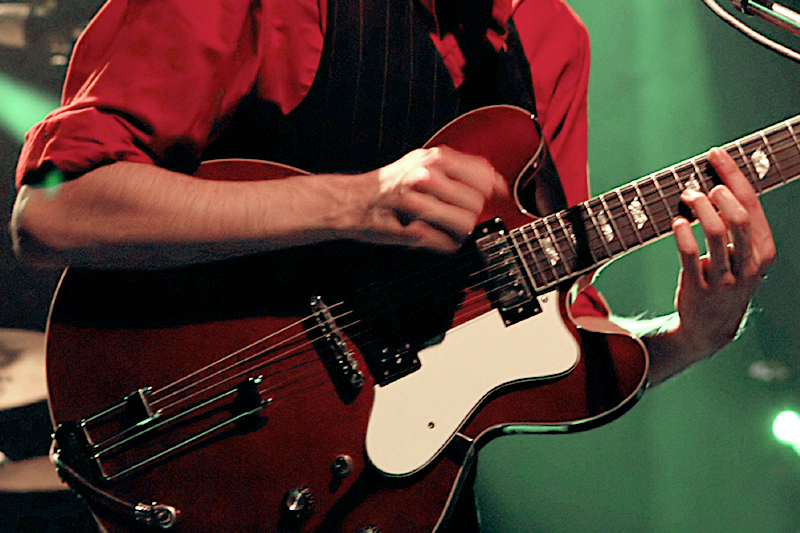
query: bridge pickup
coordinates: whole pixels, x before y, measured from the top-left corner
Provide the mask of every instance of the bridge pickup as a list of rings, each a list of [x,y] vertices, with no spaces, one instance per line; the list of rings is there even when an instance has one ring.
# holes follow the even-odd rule
[[[363,386],[365,379],[363,374],[358,368],[358,363],[345,341],[329,307],[316,295],[311,300],[312,316],[306,326],[307,332],[311,339],[314,347],[327,370],[336,391],[342,401],[349,404],[356,398]]]
[[[496,218],[479,225],[475,233],[475,243],[485,270],[484,287],[493,307],[498,310],[505,324],[509,326],[535,315],[542,311],[526,274],[517,247],[512,244],[501,218]]]

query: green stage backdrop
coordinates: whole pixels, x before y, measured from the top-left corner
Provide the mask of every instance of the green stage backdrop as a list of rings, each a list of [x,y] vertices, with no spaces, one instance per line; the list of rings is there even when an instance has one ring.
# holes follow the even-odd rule
[[[509,437],[489,444],[480,454],[477,493],[486,533],[535,532],[761,532],[794,533],[800,531],[800,453],[773,437],[772,421],[784,409],[800,410],[800,317],[796,271],[800,266],[800,220],[797,216],[800,185],[792,184],[763,197],[778,242],[779,258],[757,296],[758,309],[741,339],[714,358],[648,392],[634,410],[609,425],[581,434]],[[594,49],[590,95],[590,164],[593,194],[600,193],[800,113],[800,66],[755,44],[717,18],[701,2],[649,0],[572,0],[571,4],[589,28]],[[670,312],[679,265],[677,253],[671,237],[622,258],[605,269],[597,282],[617,313]],[[790,373],[787,379],[767,382],[750,378],[752,365],[764,361]]]

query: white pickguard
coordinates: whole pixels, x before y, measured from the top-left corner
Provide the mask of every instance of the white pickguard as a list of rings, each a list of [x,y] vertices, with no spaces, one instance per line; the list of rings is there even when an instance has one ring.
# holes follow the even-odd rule
[[[538,297],[543,312],[506,328],[499,313],[494,310],[449,331],[442,342],[419,353],[421,369],[383,387],[376,386],[373,406],[366,434],[366,451],[372,463],[386,475],[401,476],[418,471],[433,459],[477,405],[488,393],[505,384],[521,380],[556,376],[567,373],[578,363],[579,346],[563,322],[558,305],[559,294],[554,291]]]

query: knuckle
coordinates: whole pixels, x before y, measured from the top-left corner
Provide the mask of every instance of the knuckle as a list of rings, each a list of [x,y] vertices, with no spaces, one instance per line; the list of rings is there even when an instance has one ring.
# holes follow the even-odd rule
[[[730,223],[743,228],[750,228],[750,218],[746,209],[740,206],[734,209],[730,212],[728,216],[728,220]]]
[[[704,229],[706,235],[709,240],[721,240],[727,238],[727,230],[723,224],[715,223],[709,223]]]
[[[433,177],[433,171],[429,167],[425,166],[418,166],[410,173],[409,177],[413,183],[424,182],[430,181]]]
[[[426,149],[426,159],[431,163],[438,163],[442,161],[446,157],[445,148],[441,146],[437,146]]]

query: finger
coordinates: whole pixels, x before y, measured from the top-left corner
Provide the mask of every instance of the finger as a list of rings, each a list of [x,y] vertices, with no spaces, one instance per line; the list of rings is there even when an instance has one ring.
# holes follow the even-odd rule
[[[699,222],[705,235],[710,259],[705,273],[708,283],[715,283],[730,273],[730,263],[728,251],[728,229],[724,221],[707,196],[691,189],[685,189],[681,195],[681,199],[689,206],[692,212]]]
[[[475,155],[459,152],[446,146],[439,146],[430,149],[430,157],[435,158],[447,176],[479,191],[485,198],[490,199],[495,197],[506,198],[511,197],[508,184],[503,176],[497,172],[486,159]]]
[[[417,220],[412,216],[386,209],[379,222],[370,228],[363,231],[359,236],[368,242],[426,249],[436,252],[450,253],[458,250],[462,242],[455,239],[446,232],[436,228],[421,220]]]
[[[410,237],[415,247],[422,248],[437,252],[450,253],[457,251],[460,247],[463,241],[459,239],[455,239],[448,233],[420,220],[412,220],[404,230],[405,234]]]
[[[443,202],[428,194],[421,193],[412,189],[404,193],[399,204],[395,210],[409,222],[405,225],[411,226],[411,221],[422,221],[437,229],[447,233],[457,240],[464,240],[473,230],[479,214],[457,206]]]
[[[703,270],[701,266],[699,248],[690,224],[688,220],[682,217],[676,217],[672,223],[672,227],[678,250],[680,254],[682,266],[682,279],[681,283],[684,285],[688,283],[698,287],[704,285],[704,281]]]
[[[756,193],[750,182],[741,171],[738,166],[728,153],[718,148],[713,148],[709,153],[709,160],[719,176],[733,195],[751,216],[753,236],[757,241],[765,238],[772,240],[772,234],[765,213]]]
[[[450,179],[442,173],[437,171],[428,171],[413,183],[412,188],[416,191],[424,194],[428,194],[443,202],[472,212],[479,215],[482,211],[487,199],[481,192],[461,182]]]
[[[726,186],[717,186],[710,192],[709,197],[713,204],[727,223],[733,245],[729,250],[729,260],[732,272],[737,279],[743,278],[749,278],[757,274],[759,266],[754,253],[754,245],[751,233],[751,226],[749,214],[739,201]]]
[[[749,214],[750,222],[751,241],[755,249],[756,259],[759,264],[759,274],[763,276],[775,258],[776,250],[771,229],[761,204],[756,193],[751,184],[728,153],[718,148],[713,148],[709,153],[709,161],[733,195]]]

